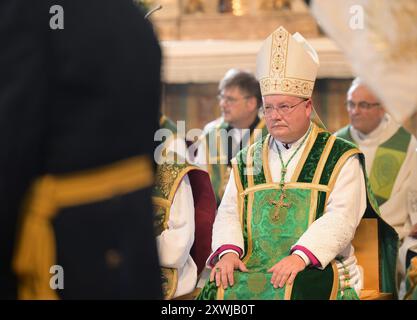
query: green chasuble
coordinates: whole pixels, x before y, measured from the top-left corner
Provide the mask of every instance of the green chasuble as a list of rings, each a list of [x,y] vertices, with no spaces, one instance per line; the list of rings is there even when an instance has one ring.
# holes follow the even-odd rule
[[[403,127],[400,127],[396,133],[389,139],[377,147],[374,160],[371,167],[371,171],[369,177],[369,181],[371,188],[379,206],[385,203],[389,199],[398,174],[406,157],[409,144],[411,140],[411,134],[406,131]],[[350,133],[350,125],[339,130],[336,135],[349,141],[355,143]]]
[[[235,285],[226,289],[216,287],[215,282],[207,282],[198,299],[280,299],[335,299],[341,296],[339,291],[339,275],[334,260],[322,270],[309,267],[298,274],[292,286],[285,286],[281,288],[274,288],[270,282],[272,274],[267,272],[270,267],[289,254],[291,248],[314,220],[323,215],[327,199],[332,190],[342,166],[351,155],[358,154],[364,169],[363,157],[359,150],[352,144],[334,136],[314,124],[303,153],[290,181],[285,184],[286,196],[285,200],[290,206],[277,208],[281,193],[279,183],[272,182],[268,161],[269,144],[270,136],[241,151],[237,156],[233,164],[239,197],[238,205],[245,245],[245,255],[242,259],[250,271],[246,273],[234,270]],[[381,291],[395,294],[395,264],[397,252],[397,235],[393,229],[380,219],[377,206],[371,193],[367,192],[368,199],[365,217],[377,219],[379,228]]]
[[[229,177],[231,169],[228,159],[228,154],[231,151],[227,133],[229,126],[227,123],[223,122],[212,129],[203,137],[206,141],[206,156],[207,170],[209,174],[216,197],[217,205],[219,205],[223,196]],[[249,140],[249,145],[253,144],[254,142],[263,137],[268,133],[263,119],[259,119],[252,131]]]

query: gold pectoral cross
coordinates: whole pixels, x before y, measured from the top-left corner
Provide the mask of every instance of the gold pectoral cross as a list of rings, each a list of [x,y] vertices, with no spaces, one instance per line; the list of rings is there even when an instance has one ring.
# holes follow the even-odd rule
[[[271,218],[273,222],[277,222],[279,219],[279,214],[280,208],[287,208],[287,209],[291,207],[291,204],[289,203],[284,202],[284,200],[286,197],[286,195],[284,191],[282,189],[281,192],[280,197],[278,201],[271,199],[269,200],[269,204],[274,206],[275,207],[272,214],[271,213]]]

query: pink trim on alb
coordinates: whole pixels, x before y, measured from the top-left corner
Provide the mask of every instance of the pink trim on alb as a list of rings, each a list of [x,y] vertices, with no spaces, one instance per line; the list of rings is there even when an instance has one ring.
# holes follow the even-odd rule
[[[212,262],[224,251],[227,250],[233,250],[237,252],[240,258],[242,256],[243,250],[237,246],[233,245],[223,245],[217,249],[216,252],[214,252],[210,258],[209,262],[209,266],[213,268],[215,263]]]

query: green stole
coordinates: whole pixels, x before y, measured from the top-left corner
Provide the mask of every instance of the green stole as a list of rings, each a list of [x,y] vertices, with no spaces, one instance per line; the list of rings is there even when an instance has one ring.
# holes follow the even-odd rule
[[[383,143],[377,148],[369,177],[371,188],[379,206],[385,203],[390,198],[397,176],[406,157],[409,144],[411,140],[411,135],[401,126],[396,133],[389,139]],[[336,135],[349,141],[355,143],[350,133],[350,125],[339,130]]]
[[[220,134],[221,132],[226,130],[229,124],[222,122],[214,128],[209,131],[204,137],[206,141],[206,158],[207,168],[216,198],[217,205],[219,205],[223,196],[226,185],[228,181],[231,169],[228,165],[228,160],[227,156],[228,150],[228,135]],[[259,130],[262,129],[262,136],[266,136],[268,132],[263,119],[260,119],[258,124],[255,128],[250,137],[249,144],[252,144],[259,139]]]
[[[308,299],[337,299],[339,290],[339,276],[334,260],[322,270],[315,268],[307,268],[298,274],[293,285],[275,289],[270,282],[272,273],[266,271],[280,260],[289,255],[291,248],[314,220],[322,216],[327,199],[333,188],[339,173],[347,159],[354,154],[359,154],[364,169],[363,156],[354,145],[336,137],[314,125],[300,160],[289,183],[285,183],[287,202],[292,204],[290,208],[280,207],[278,212],[272,200],[279,200],[279,183],[272,182],[268,161],[269,143],[270,136],[241,151],[233,164],[237,189],[239,194],[238,205],[245,244],[245,255],[242,260],[250,271],[246,273],[238,271],[234,271],[235,285],[224,290],[221,286],[218,290],[214,282],[207,283],[198,299],[279,299],[303,300]],[[387,279],[381,287],[386,292],[395,292],[395,265],[397,244],[394,231],[379,218],[377,206],[372,206],[373,201],[368,201],[367,216],[378,220],[388,234],[381,232],[382,242],[387,236],[386,248],[380,246],[382,279]],[[368,194],[368,199],[372,199],[372,194]]]

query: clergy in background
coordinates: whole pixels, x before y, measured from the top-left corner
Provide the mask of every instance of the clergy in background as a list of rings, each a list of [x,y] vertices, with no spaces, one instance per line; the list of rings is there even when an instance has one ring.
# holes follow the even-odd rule
[[[413,224],[417,223],[413,217],[414,210],[412,203],[416,201],[416,196],[413,192],[415,182],[412,178],[412,172],[417,169],[417,139],[400,125],[386,112],[383,104],[369,89],[360,78],[355,78],[348,91],[346,104],[350,121],[349,125],[339,130],[336,135],[352,142],[361,150],[365,156],[366,169],[369,175],[370,186],[379,206],[382,218],[394,228],[398,234],[401,241],[405,240],[402,250],[406,254],[400,255],[400,273],[403,278],[406,270],[406,255],[412,254],[417,255],[417,239],[409,237]]]
[[[378,209],[371,193],[367,192],[363,155],[353,144],[332,135],[312,122],[313,104],[311,98],[319,64],[317,53],[299,33],[292,35],[281,26],[264,41],[257,58],[257,76],[261,87],[265,120],[269,133],[265,138],[238,153],[233,162],[233,169],[215,220],[213,231],[212,253],[207,262],[212,267],[211,278],[198,298],[205,299],[358,299],[363,285],[352,242],[357,228],[363,216],[376,220],[381,230],[380,248],[381,264],[385,272],[382,276],[382,290],[395,294],[395,264],[397,244],[395,231],[377,216]]]
[[[185,139],[177,134],[175,123],[165,116],[161,114],[160,127],[168,134],[155,155],[157,164],[156,184],[153,190],[154,220],[154,225],[161,269],[162,284],[164,299],[192,299],[199,292],[197,288],[199,280],[208,277],[205,262],[210,253],[212,227],[216,210],[215,196],[207,172],[195,166],[189,164],[186,160],[186,148]]]
[[[360,78],[356,78],[348,91],[346,105],[350,121],[349,125],[339,130],[336,135],[354,143],[365,156],[366,170],[369,176],[369,182],[380,209],[381,215],[385,221],[395,228],[401,240],[410,233],[411,226],[407,206],[407,193],[411,185],[411,172],[417,168],[417,139],[394,121],[390,115],[386,113],[382,103],[363,83]]]
[[[216,196],[217,205],[219,205],[223,195],[230,174],[231,166],[230,160],[245,146],[253,143],[254,141],[267,133],[264,120],[259,117],[259,109],[262,104],[261,94],[258,82],[254,75],[246,71],[231,68],[220,82],[218,99],[222,113],[222,117],[206,125],[204,132],[200,139],[195,162],[197,165],[208,171]]]

